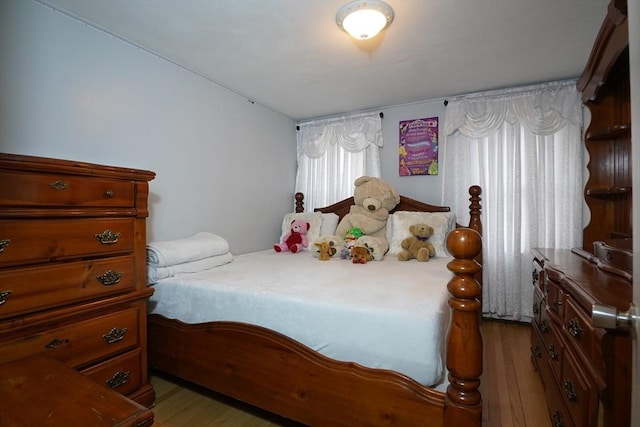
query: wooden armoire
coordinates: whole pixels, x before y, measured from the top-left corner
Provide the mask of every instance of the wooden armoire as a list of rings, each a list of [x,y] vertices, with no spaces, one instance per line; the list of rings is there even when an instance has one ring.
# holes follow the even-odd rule
[[[589,210],[590,220],[583,233],[583,247],[570,250],[547,248],[534,248],[532,276],[534,296],[531,342],[531,357],[544,383],[550,418],[554,427],[587,426],[626,427],[630,425],[632,359],[630,331],[616,326],[610,315],[629,311],[632,297],[632,220],[631,129],[627,8],[626,0],[611,0],[604,20],[583,73],[576,85],[591,116],[584,138],[588,161],[588,178],[584,191],[585,202]]]
[[[602,27],[585,70],[577,84],[578,89],[582,92],[582,100],[591,113],[591,121],[585,133],[585,144],[589,157],[588,170],[589,174],[585,189],[585,200],[591,215],[591,220],[584,230],[583,249],[592,252],[594,241],[605,241],[615,247],[630,248],[632,230],[631,126],[629,60],[626,0],[611,0],[607,17]]]

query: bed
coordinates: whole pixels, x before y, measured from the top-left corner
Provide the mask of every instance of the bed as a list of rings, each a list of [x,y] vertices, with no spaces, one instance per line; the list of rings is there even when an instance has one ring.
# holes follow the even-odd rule
[[[391,255],[365,266],[353,265],[344,260],[319,261],[306,254],[275,254],[271,251],[239,256],[227,265],[202,272],[160,280],[151,301],[148,326],[150,367],[307,425],[481,426],[481,404],[479,388],[482,366],[482,340],[479,328],[481,283],[481,253],[480,188],[474,185],[470,190],[470,223],[464,227],[458,225],[446,237],[446,255],[421,264],[414,260],[402,263],[412,280],[390,274],[391,265],[401,263]],[[402,196],[393,213],[420,212],[448,212],[450,208],[430,205]],[[305,268],[308,275],[326,277],[322,295],[310,288],[286,285],[283,276],[299,278]],[[336,278],[364,271],[372,272],[375,279],[368,282],[369,292],[355,280],[341,283]],[[354,202],[351,198],[315,211],[325,214],[335,213],[339,221]],[[255,272],[246,288],[233,282],[239,270]],[[431,282],[437,284],[433,298],[419,296]],[[237,304],[246,308],[243,312],[230,308],[243,292],[250,297]],[[215,286],[218,292],[208,301],[201,290]],[[295,212],[303,212],[303,194],[297,193]],[[307,333],[300,335],[288,326],[295,324]],[[367,311],[366,321],[359,321],[358,313]],[[360,344],[359,338],[366,335],[368,340]],[[341,327],[341,321],[348,321],[349,327]],[[360,285],[365,292],[355,292]]]

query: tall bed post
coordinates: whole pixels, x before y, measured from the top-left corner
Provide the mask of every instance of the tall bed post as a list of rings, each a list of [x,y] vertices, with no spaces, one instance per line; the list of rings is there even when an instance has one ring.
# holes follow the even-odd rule
[[[481,236],[484,235],[483,231],[483,227],[481,219],[481,195],[482,191],[480,186],[474,185],[469,188],[470,199],[469,212],[470,216],[469,227],[470,228],[478,232]],[[482,274],[482,269],[475,276],[475,278],[481,286],[483,285]],[[482,252],[481,250],[474,259],[481,265],[483,265]],[[482,291],[481,289],[479,299],[482,303]]]
[[[470,201],[469,210],[470,217],[469,226],[472,229],[483,235],[483,229],[481,219],[481,200],[480,196],[482,191],[480,186],[474,185],[469,188],[469,192],[470,196],[469,201]]]
[[[295,212],[298,213],[303,213],[304,211],[304,197],[303,193],[299,192],[297,192],[294,197],[295,201]]]
[[[444,425],[448,427],[458,426],[473,427],[481,427],[482,409],[481,395],[479,391],[480,379],[482,372],[482,358],[483,344],[479,326],[481,306],[479,299],[482,287],[474,277],[482,268],[475,260],[482,248],[482,237],[478,232],[469,228],[458,228],[449,234],[446,241],[447,249],[455,259],[449,262],[447,268],[455,274],[448,284],[450,295],[449,304],[452,314],[447,339],[447,363],[449,383],[445,396],[444,417]]]

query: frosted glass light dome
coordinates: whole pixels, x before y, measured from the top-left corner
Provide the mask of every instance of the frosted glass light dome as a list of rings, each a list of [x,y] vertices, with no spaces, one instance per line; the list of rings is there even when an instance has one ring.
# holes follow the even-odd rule
[[[353,37],[359,40],[364,40],[373,38],[381,31],[390,25],[394,17],[394,13],[391,7],[382,1],[376,0],[358,0],[346,4],[339,9],[336,16],[337,25]]]

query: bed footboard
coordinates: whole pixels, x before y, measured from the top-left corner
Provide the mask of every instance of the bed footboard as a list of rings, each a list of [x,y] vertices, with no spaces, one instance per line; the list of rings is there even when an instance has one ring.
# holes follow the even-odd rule
[[[362,425],[441,426],[442,414],[445,394],[427,388],[396,372],[370,369],[356,364],[332,360],[274,331],[243,323],[225,322],[191,325],[153,315],[149,319],[150,366],[215,391],[307,425]]]

